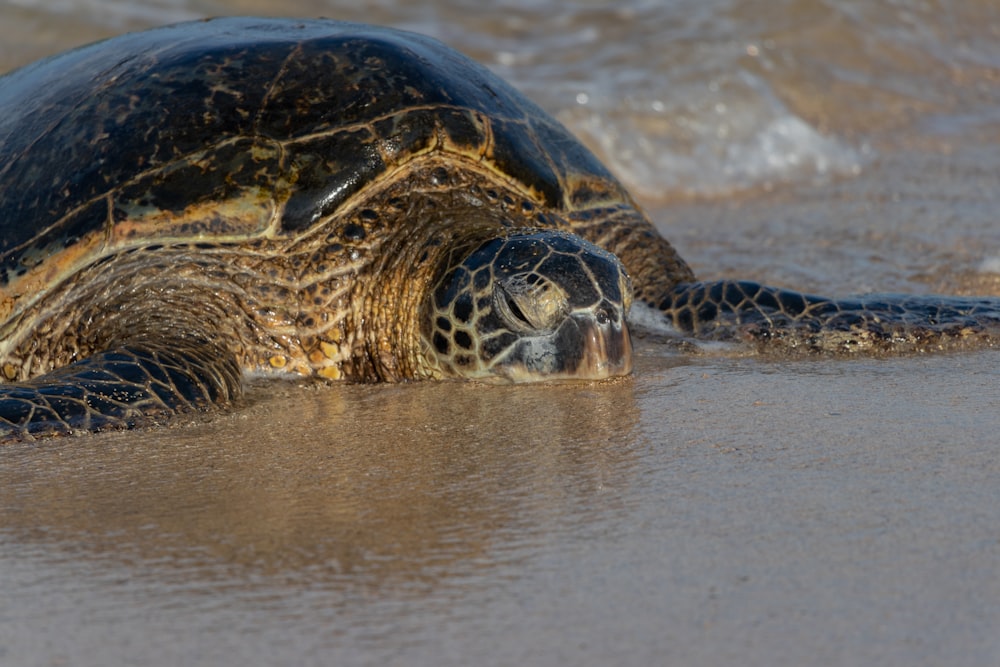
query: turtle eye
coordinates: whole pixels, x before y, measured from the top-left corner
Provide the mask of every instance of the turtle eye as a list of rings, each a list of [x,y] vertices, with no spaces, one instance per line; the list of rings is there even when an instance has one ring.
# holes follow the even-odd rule
[[[567,302],[562,290],[548,282],[535,278],[535,280],[513,280],[498,284],[494,297],[495,306],[501,316],[513,330],[527,333],[534,333],[554,330],[565,317],[567,310]]]
[[[494,300],[496,308],[503,319],[510,327],[516,331],[525,332],[532,332],[538,329],[525,313],[519,304],[516,296],[502,286],[498,286],[496,291]]]
[[[504,300],[508,313],[516,320],[528,327],[533,327],[532,323],[528,320],[527,316],[522,312],[515,299],[508,294]]]

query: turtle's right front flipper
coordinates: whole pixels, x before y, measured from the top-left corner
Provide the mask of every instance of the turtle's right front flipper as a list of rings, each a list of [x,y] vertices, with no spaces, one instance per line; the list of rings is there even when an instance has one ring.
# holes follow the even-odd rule
[[[52,435],[63,435],[79,432],[132,428],[174,415],[230,402],[240,394],[241,376],[235,358],[210,346],[185,344],[171,345],[124,345],[95,355],[22,383],[0,385],[0,442],[26,440]]]

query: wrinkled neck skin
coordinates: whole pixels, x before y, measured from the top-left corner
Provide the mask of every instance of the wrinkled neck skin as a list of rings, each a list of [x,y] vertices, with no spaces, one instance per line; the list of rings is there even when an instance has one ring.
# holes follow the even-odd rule
[[[251,315],[253,300],[239,285],[256,282],[256,274],[246,273],[237,261],[245,255],[214,254],[182,247],[150,248],[120,253],[85,269],[57,286],[8,324],[0,349],[4,380],[23,381],[120,345],[157,346],[167,349],[176,346],[206,349],[215,357],[232,359],[241,369],[250,367],[249,355],[275,347],[268,322]]]
[[[428,300],[435,286],[444,273],[489,239],[504,236],[512,231],[511,222],[495,217],[490,211],[464,208],[454,210],[410,211],[415,217],[398,227],[399,231],[389,236],[378,253],[379,259],[368,267],[369,276],[357,281],[355,325],[361,334],[351,359],[344,363],[345,377],[362,381],[394,381],[443,378],[447,376],[429,353],[422,331],[425,327],[424,318],[432,316],[428,309]]]

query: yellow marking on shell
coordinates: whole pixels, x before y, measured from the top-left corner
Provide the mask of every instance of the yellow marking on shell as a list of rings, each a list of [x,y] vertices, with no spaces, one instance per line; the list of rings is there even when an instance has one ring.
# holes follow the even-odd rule
[[[7,339],[15,328],[16,320],[9,319],[13,313],[18,300],[18,295],[0,294],[0,320],[3,324],[0,328],[0,339]]]
[[[19,327],[15,316],[40,300],[53,288],[100,258],[124,249],[139,247],[152,242],[174,240],[187,242],[210,238],[213,242],[241,242],[254,234],[267,235],[274,219],[274,204],[264,200],[262,195],[248,197],[191,206],[180,214],[163,211],[140,213],[110,227],[91,232],[30,268],[22,275],[13,278],[8,286],[0,290],[0,322],[4,323],[2,339],[10,338],[10,326]],[[194,226],[200,222],[206,227],[201,233],[196,228],[185,230],[179,229],[179,224],[189,220]]]
[[[109,245],[116,248],[144,244],[153,240],[174,239],[186,241],[196,241],[201,238],[210,239],[214,242],[245,241],[248,236],[261,235],[268,230],[274,217],[274,203],[260,194],[247,192],[247,196],[218,201],[202,202],[188,206],[180,212],[151,209],[141,212],[135,211],[125,220],[114,225],[109,238]],[[180,229],[183,224],[189,225],[188,229]]]
[[[104,232],[100,230],[85,235],[77,241],[29,269],[21,276],[15,277],[0,295],[0,321],[9,322],[12,316],[19,311],[23,311],[54,287],[71,275],[79,271],[99,257],[104,247]]]
[[[274,355],[269,358],[268,362],[272,368],[279,369],[283,368],[287,365],[288,359],[283,355]]]
[[[330,380],[338,380],[342,378],[342,374],[338,366],[327,366],[317,370],[317,374],[320,376]]]
[[[318,350],[314,350],[310,352],[308,357],[310,362],[314,365],[319,365],[325,362],[328,358],[324,355],[322,351]]]
[[[325,341],[320,341],[320,349],[325,358],[330,359],[335,359],[339,352],[339,347],[335,345]]]
[[[12,364],[8,363],[4,363],[2,367],[2,374],[8,381],[12,381],[16,379],[18,374],[16,367]]]

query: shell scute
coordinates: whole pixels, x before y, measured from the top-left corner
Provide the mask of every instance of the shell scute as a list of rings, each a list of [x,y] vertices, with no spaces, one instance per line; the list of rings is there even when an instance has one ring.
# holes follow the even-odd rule
[[[288,166],[288,178],[295,186],[286,204],[282,224],[284,230],[291,231],[307,228],[322,218],[331,214],[348,198],[353,195],[387,168],[370,129],[362,127],[310,138],[307,147],[300,147],[291,154]]]
[[[281,176],[278,154],[276,150],[254,145],[253,139],[241,139],[212,147],[179,160],[160,170],[145,173],[114,192],[116,214],[141,215],[150,209],[179,214],[195,201],[220,201],[245,197],[250,192],[273,189]]]
[[[79,250],[79,246],[84,245],[89,248],[99,247],[103,242],[108,219],[108,206],[106,200],[98,200],[77,210],[54,225],[40,232],[14,252],[0,256],[0,284],[6,285],[36,268],[71,249]],[[85,244],[81,243],[84,238],[91,239]]]
[[[381,138],[380,147],[388,162],[398,164],[435,149],[443,149],[462,154],[477,160],[482,158],[488,149],[491,131],[478,113],[470,110],[435,107],[419,107],[399,112],[373,122],[377,136]]]
[[[456,110],[446,109],[439,112],[439,120],[446,138],[446,143],[448,147],[457,152],[464,153],[477,158],[483,157],[486,152],[491,149],[492,137],[492,129],[479,114],[465,110]]]
[[[595,206],[626,202],[631,203],[631,198],[620,184],[594,155],[579,142],[575,140],[567,140],[567,131],[561,126],[556,125],[544,117],[539,116],[532,121],[533,131],[540,145],[544,146],[546,154],[550,157],[551,163],[558,172],[558,177],[566,199],[565,206],[573,210],[580,210]]]
[[[274,82],[259,118],[259,131],[269,136],[292,138],[366,122],[407,108],[448,104],[453,101],[451,82],[428,64],[438,59],[433,47],[426,49],[422,38],[415,35],[405,40],[376,27],[328,22],[328,35],[302,42]]]
[[[525,184],[535,191],[541,200],[548,206],[559,207],[563,205],[563,187],[559,177],[546,153],[542,151],[528,125],[523,122],[500,119],[492,119],[492,125],[494,141],[491,157],[498,170],[512,180]]]
[[[277,150],[249,139],[237,139],[181,159],[162,169],[145,172],[113,193],[113,218],[115,222],[111,235],[115,245],[128,245],[136,239],[149,240],[167,238],[196,240],[200,237],[225,238],[246,238],[263,233],[269,226],[275,210],[274,200],[282,189],[280,159]]]

